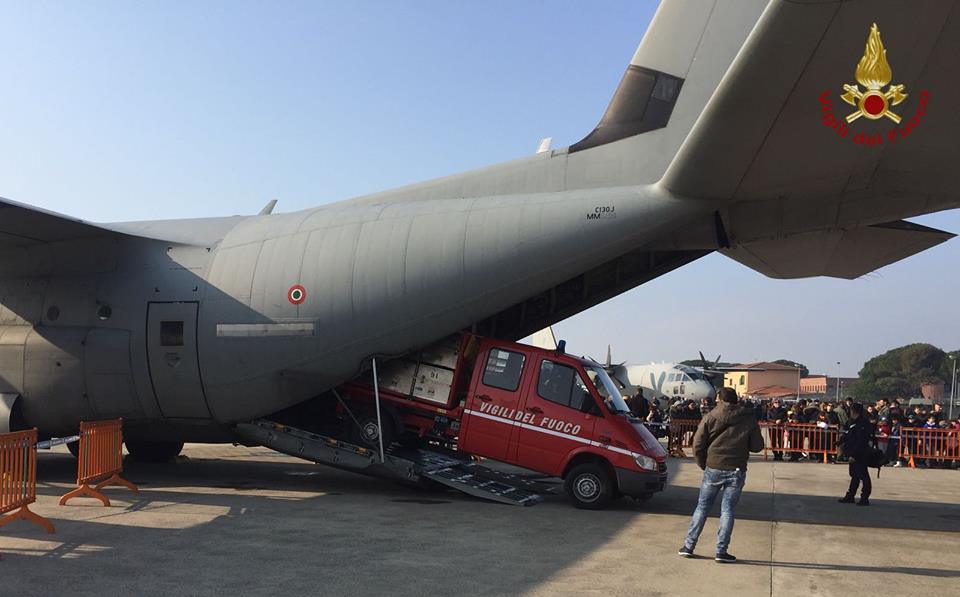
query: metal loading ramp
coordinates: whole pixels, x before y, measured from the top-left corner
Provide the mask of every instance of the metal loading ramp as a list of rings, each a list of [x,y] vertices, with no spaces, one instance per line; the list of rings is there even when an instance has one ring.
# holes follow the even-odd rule
[[[538,493],[539,487],[521,477],[493,470],[460,455],[446,453],[422,449],[416,450],[405,450],[401,449],[396,452],[391,451],[389,457],[412,462],[421,478],[429,480],[472,496],[511,505],[530,506],[541,502],[543,498]]]
[[[427,480],[478,498],[518,506],[532,506],[542,501],[541,493],[549,490],[519,476],[500,472],[481,465],[462,454],[424,449],[407,449],[393,445],[386,453],[382,463],[376,451],[327,436],[266,420],[257,421],[237,424],[234,429],[238,435],[247,440],[282,453],[314,462],[369,475],[404,481]]]

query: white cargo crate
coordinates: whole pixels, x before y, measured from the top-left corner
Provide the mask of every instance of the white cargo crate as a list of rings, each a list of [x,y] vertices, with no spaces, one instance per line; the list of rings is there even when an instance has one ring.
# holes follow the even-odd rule
[[[423,350],[419,356],[419,361],[424,364],[440,367],[452,370],[456,368],[459,355],[459,337],[455,337],[446,339]]]
[[[421,364],[417,372],[416,379],[413,389],[413,397],[441,405],[447,405],[452,386],[454,371],[444,368]]]

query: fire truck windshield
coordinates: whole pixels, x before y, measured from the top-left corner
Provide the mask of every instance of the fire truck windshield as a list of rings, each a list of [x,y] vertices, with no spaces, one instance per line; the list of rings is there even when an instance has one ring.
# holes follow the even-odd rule
[[[591,381],[602,398],[610,411],[614,413],[629,413],[630,411],[616,385],[610,378],[606,372],[602,367],[594,365],[586,365],[585,368]]]

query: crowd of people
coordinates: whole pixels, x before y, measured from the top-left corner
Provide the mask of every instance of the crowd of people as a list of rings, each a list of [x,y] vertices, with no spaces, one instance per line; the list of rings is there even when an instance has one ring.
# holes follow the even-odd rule
[[[900,442],[903,429],[952,430],[958,431],[956,441],[960,440],[960,417],[949,419],[941,404],[907,406],[901,399],[890,400],[878,399],[875,404],[863,405],[864,416],[873,428],[880,447],[888,453],[889,466],[902,466],[906,463],[900,457]],[[849,397],[838,403],[824,400],[764,400],[748,399],[743,402],[751,406],[758,421],[779,425],[815,424],[821,427],[843,429],[850,420],[854,400]],[[647,399],[641,394],[629,398],[628,403],[634,415],[647,422],[650,429],[658,437],[666,437],[670,422],[697,422],[717,405],[713,400],[703,399],[698,402],[676,398],[665,404],[656,399]],[[958,467],[958,462],[949,460],[922,459],[914,463],[920,467]],[[784,437],[771,436],[772,448],[783,447]],[[845,461],[841,449],[840,453],[827,455],[829,461]],[[787,458],[796,461],[804,457],[803,453],[791,452]],[[773,449],[775,460],[784,460],[784,452]],[[821,459],[822,454],[809,454],[808,458]]]

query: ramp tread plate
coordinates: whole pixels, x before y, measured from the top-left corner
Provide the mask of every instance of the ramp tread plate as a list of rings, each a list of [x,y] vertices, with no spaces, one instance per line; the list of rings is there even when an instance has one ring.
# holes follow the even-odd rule
[[[549,483],[530,479],[526,476],[503,472],[483,466],[479,464],[472,464],[468,466],[470,471],[480,477],[492,480],[525,490],[531,493],[547,493],[551,494],[555,493],[555,487]]]
[[[422,473],[425,477],[473,496],[513,505],[532,505],[542,501],[542,497],[538,495],[513,486],[480,477],[460,467],[449,467]]]

